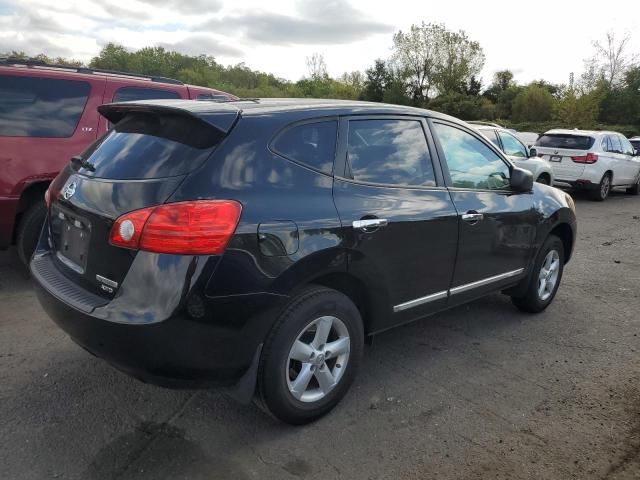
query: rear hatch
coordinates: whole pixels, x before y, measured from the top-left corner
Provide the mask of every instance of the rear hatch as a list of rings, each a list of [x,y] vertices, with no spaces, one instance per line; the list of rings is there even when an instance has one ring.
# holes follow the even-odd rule
[[[579,180],[584,171],[585,167],[585,163],[578,163],[573,160],[574,157],[580,158],[586,156],[589,150],[592,148],[595,141],[594,137],[586,135],[553,133],[542,135],[537,141],[535,147],[539,156],[549,161],[557,180]]]
[[[127,212],[165,203],[187,174],[203,164],[234,125],[240,111],[234,108],[221,108],[221,112],[199,115],[187,110],[142,102],[137,104],[117,104],[102,106],[99,110],[114,126],[107,134],[70,163],[53,184],[52,201],[49,211],[50,240],[54,261],[62,272],[91,292],[110,298],[116,293],[137,254],[135,250],[114,246],[109,243],[111,227],[116,219]]]

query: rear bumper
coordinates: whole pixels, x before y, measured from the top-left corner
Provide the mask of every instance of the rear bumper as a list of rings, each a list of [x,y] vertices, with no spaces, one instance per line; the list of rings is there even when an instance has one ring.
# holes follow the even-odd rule
[[[6,248],[12,244],[15,220],[19,205],[19,197],[0,197],[0,249]]]
[[[189,298],[167,319],[145,324],[127,323],[128,313],[123,308],[119,314],[112,311],[109,320],[101,318],[100,312],[109,305],[85,308],[70,301],[61,290],[62,286],[37,274],[32,260],[32,269],[38,298],[44,309],[54,322],[68,334],[72,340],[94,355],[105,360],[117,368],[145,382],[173,388],[185,388],[215,386],[230,386],[236,384],[250,368],[258,350],[271,325],[274,310],[284,301],[284,297],[267,294],[243,295],[232,297],[204,298],[192,291],[187,297],[197,297],[198,309],[190,308]],[[68,283],[66,288],[76,288],[74,284]]]

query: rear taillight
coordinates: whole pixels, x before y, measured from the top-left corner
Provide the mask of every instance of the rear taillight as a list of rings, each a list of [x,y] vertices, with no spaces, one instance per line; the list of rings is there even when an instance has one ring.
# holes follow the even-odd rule
[[[596,163],[598,159],[598,155],[590,152],[586,155],[580,156],[572,156],[571,159],[576,163],[588,164],[592,164]]]
[[[538,153],[537,156],[541,158],[545,157],[544,156],[544,154],[542,153]]]
[[[238,202],[230,200],[204,200],[197,201],[172,203],[133,211],[123,215],[116,220],[111,229],[109,242],[114,246],[159,253],[198,255],[222,254],[238,223],[242,207]]]

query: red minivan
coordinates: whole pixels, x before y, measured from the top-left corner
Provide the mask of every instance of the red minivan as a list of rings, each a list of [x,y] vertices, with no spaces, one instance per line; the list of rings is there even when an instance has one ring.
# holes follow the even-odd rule
[[[213,89],[189,85],[170,78],[137,75],[94,69],[53,66],[31,61],[5,59],[0,62],[0,249],[15,243],[22,262],[28,262],[35,245],[45,214],[44,195],[49,183],[74,155],[79,154],[110,128],[108,122],[97,113],[97,106],[107,103],[135,100],[176,98],[201,100],[236,99],[233,95]]]

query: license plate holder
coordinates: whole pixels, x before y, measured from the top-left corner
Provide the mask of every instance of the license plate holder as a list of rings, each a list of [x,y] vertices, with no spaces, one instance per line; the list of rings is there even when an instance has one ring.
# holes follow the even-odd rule
[[[58,254],[62,261],[80,273],[84,273],[87,263],[87,259],[90,240],[90,225],[88,221],[80,218],[74,218],[65,214],[60,227],[60,235],[58,247]]]
[[[551,155],[549,159],[550,162],[561,162],[562,160],[562,156],[556,155]]]

